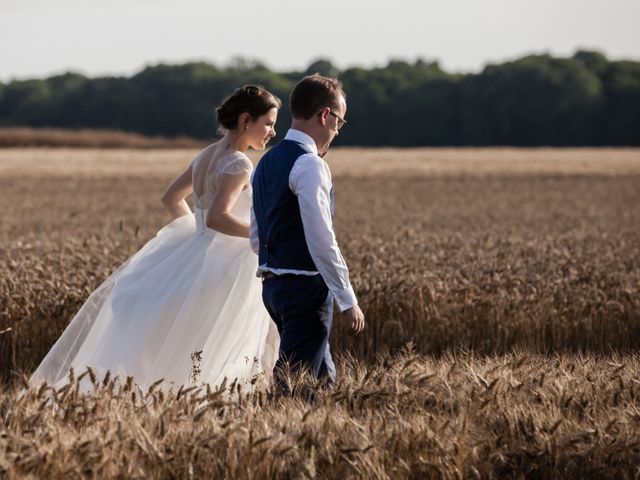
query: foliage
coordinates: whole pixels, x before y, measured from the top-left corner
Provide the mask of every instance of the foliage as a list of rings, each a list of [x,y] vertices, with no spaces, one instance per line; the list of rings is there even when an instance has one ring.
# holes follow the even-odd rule
[[[38,80],[13,81],[0,87],[0,126],[26,126],[72,128],[102,128],[166,136],[188,136],[204,139],[211,138],[216,131],[213,110],[232,90],[246,83],[260,83],[281,98],[286,106],[290,89],[303,75],[317,72],[342,79],[349,101],[349,125],[336,140],[336,144],[372,146],[471,145],[563,146],[640,145],[640,61],[610,61],[598,51],[579,51],[569,58],[558,58],[546,54],[529,56],[497,65],[488,65],[479,73],[451,74],[442,70],[437,62],[392,60],[384,67],[363,68],[353,67],[341,71],[325,58],[315,59],[304,71],[275,73],[259,62],[239,58],[224,68],[204,63],[150,66],[129,78],[117,77],[88,78],[74,72]],[[290,121],[289,108],[282,108],[278,127],[281,137]]]

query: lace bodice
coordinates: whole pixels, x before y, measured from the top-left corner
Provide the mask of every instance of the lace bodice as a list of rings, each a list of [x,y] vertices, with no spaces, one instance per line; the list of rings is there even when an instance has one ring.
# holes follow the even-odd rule
[[[203,150],[193,161],[192,170],[192,176],[194,203],[198,230],[204,229],[204,220],[206,216],[206,212],[210,207],[221,184],[224,180],[224,175],[237,175],[245,172],[250,175],[253,169],[253,165],[246,155],[240,152],[222,153],[217,151],[216,145],[211,145]],[[250,187],[242,192],[232,209],[233,214],[248,221],[251,202]]]

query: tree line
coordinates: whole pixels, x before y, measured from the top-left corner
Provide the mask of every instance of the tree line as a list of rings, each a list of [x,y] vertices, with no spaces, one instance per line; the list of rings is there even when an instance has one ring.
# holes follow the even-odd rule
[[[281,98],[286,106],[280,113],[277,128],[281,137],[291,121],[286,102],[292,86],[304,75],[316,72],[337,77],[342,81],[348,100],[347,125],[334,143],[344,145],[379,146],[481,146],[502,145],[525,146],[621,146],[640,145],[640,61],[611,61],[600,52],[580,50],[570,57],[557,57],[547,54],[531,55],[499,64],[488,65],[478,73],[449,73],[436,62],[419,59],[412,62],[393,60],[383,67],[338,69],[327,59],[315,60],[305,71],[275,72],[259,62],[239,59],[224,67],[201,62],[150,66],[130,77],[106,77],[90,78],[77,73],[67,73],[43,79],[16,80],[0,85],[0,126],[114,129],[148,135],[189,136],[200,139],[212,139],[216,133],[214,108],[225,96],[239,86],[250,83],[261,84]]]

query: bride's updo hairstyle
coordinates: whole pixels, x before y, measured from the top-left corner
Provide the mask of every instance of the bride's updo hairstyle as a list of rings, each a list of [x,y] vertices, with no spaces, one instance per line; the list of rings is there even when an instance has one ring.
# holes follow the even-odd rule
[[[264,87],[256,85],[246,85],[239,88],[226,98],[216,110],[218,124],[225,130],[234,130],[238,128],[239,117],[243,113],[248,113],[253,121],[263,115],[273,108],[279,109],[282,104],[281,100],[266,90]]]

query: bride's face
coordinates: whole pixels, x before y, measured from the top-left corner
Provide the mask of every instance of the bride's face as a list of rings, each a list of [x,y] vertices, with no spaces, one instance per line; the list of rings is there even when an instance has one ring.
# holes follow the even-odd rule
[[[275,108],[271,108],[268,112],[254,120],[249,120],[246,131],[247,141],[249,146],[256,150],[264,150],[267,144],[271,138],[275,137],[275,122],[276,124],[278,110]]]

